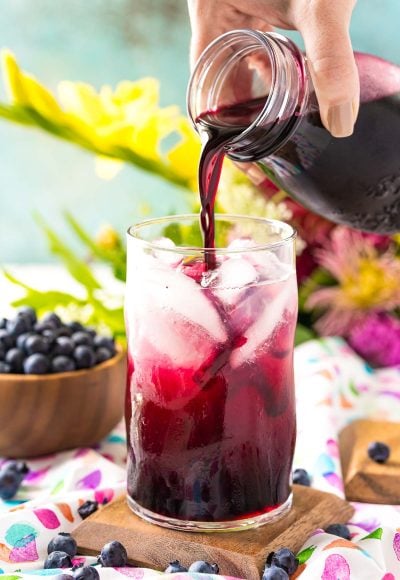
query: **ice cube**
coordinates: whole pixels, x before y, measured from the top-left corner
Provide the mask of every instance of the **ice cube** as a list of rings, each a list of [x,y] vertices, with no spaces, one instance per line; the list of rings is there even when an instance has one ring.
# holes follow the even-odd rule
[[[221,264],[218,270],[218,276],[215,277],[211,284],[212,287],[215,288],[214,292],[225,305],[231,306],[237,303],[240,299],[246,287],[257,282],[258,276],[256,269],[248,260],[239,257],[237,258],[228,258]]]
[[[176,244],[169,238],[165,237],[161,237],[152,241],[153,245],[163,249],[156,249],[152,252],[155,257],[163,262],[172,266],[179,264],[181,260],[181,256],[177,252],[171,251],[176,249]]]
[[[183,273],[167,266],[160,261],[153,258],[153,262],[147,260],[145,269],[137,268],[136,273],[136,279],[132,279],[127,287],[126,296],[127,312],[133,312],[140,308],[146,316],[145,312],[160,312],[165,310],[171,317],[172,321],[180,317],[205,330],[217,342],[226,342],[227,334],[221,319],[215,307],[206,295],[205,291],[194,280]]]
[[[266,342],[272,335],[279,322],[284,319],[285,310],[288,310],[294,317],[297,306],[297,287],[296,278],[294,275],[285,281],[278,284],[279,290],[271,301],[267,301],[259,310],[259,314],[254,321],[249,327],[245,335],[247,339],[246,343],[233,351],[230,361],[232,367],[236,368],[240,366],[245,362],[253,357],[258,348]]]

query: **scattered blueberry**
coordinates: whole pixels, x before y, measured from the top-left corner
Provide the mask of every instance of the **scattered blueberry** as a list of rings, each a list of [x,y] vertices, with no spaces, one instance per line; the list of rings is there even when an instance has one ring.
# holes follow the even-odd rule
[[[33,325],[37,322],[37,318],[35,310],[31,307],[27,306],[19,308],[16,316],[27,318],[25,319],[30,320],[31,325]]]
[[[370,458],[374,461],[378,463],[385,463],[388,459],[390,455],[390,447],[382,442],[372,442],[368,447],[368,454]]]
[[[10,365],[2,361],[0,361],[0,374],[7,374],[11,373],[11,369]]]
[[[308,473],[305,469],[299,468],[294,470],[293,475],[293,483],[298,485],[309,486],[311,485],[311,481],[310,477]]]
[[[84,331],[78,331],[78,332],[73,333],[71,338],[75,346],[93,346],[93,337],[88,333]]]
[[[47,550],[48,554],[57,551],[66,552],[72,559],[77,553],[77,544],[74,538],[68,533],[60,532],[49,542]]]
[[[3,468],[0,472],[0,498],[4,500],[9,500],[13,498],[16,494],[22,481],[22,477],[17,473],[13,471]]]
[[[70,372],[76,370],[76,365],[73,359],[66,356],[60,355],[55,357],[51,362],[51,371],[55,373],[66,372]]]
[[[75,570],[73,574],[73,578],[76,580],[98,580],[100,577],[98,572],[96,568],[92,566],[85,566]]]
[[[98,502],[96,501],[92,501],[88,500],[82,504],[78,509],[78,512],[82,519],[85,519],[91,515],[96,511],[98,510]]]
[[[44,563],[44,569],[65,568],[70,568],[72,565],[72,563],[70,555],[63,551],[54,551],[50,553]]]
[[[95,356],[96,358],[96,364],[99,364],[106,361],[113,357],[113,353],[108,350],[107,348],[101,347],[96,350]]]
[[[75,346],[71,338],[65,336],[61,336],[56,339],[53,348],[53,354],[58,355],[70,356],[73,353]]]
[[[49,370],[49,363],[48,358],[43,354],[37,353],[31,355],[25,359],[24,364],[24,370],[25,374],[46,374]]]
[[[14,472],[21,474],[24,478],[29,472],[29,468],[25,462],[21,461],[17,461],[13,460],[8,462],[5,467],[6,469],[16,471]]]
[[[103,546],[100,556],[100,560],[101,564],[105,567],[124,567],[127,563],[128,559],[127,552],[125,548],[120,542],[116,541],[112,541]]]
[[[52,312],[45,314],[41,320],[42,323],[45,324],[49,323],[55,326],[55,328],[58,328],[62,326],[62,323],[60,318],[56,313]]]
[[[0,341],[3,345],[6,350],[7,350],[11,348],[15,345],[15,340],[13,336],[5,329],[0,329]]]
[[[289,580],[289,576],[285,570],[281,568],[275,566],[271,566],[273,567],[266,568],[263,573],[262,580]]]
[[[92,348],[84,345],[81,345],[76,347],[73,354],[77,369],[81,369],[90,368],[94,366],[96,362],[95,354]]]
[[[267,566],[274,566],[280,568],[284,570],[290,575],[296,571],[298,567],[298,561],[293,553],[290,549],[286,548],[282,548],[274,552],[268,556],[267,561]]]
[[[332,524],[325,528],[325,532],[326,532],[330,534],[335,535],[344,539],[349,540],[351,539],[350,531],[346,525],[336,523],[338,524]]]
[[[23,317],[18,317],[18,315],[16,319],[8,320],[7,325],[7,330],[12,336],[16,337],[30,330],[32,326],[30,322]]]
[[[6,353],[5,358],[5,362],[10,365],[11,372],[16,373],[23,373],[23,363],[25,357],[23,351],[18,348],[12,348]]]
[[[164,573],[183,573],[188,571],[187,567],[182,566],[178,560],[173,560],[175,561],[170,562],[169,566],[165,569]]]
[[[188,569],[188,572],[200,573],[211,574],[219,574],[219,568],[217,564],[211,564],[207,562],[203,561],[196,561],[190,565]]]
[[[29,471],[29,469],[25,463],[21,461],[11,461],[0,469],[0,498],[4,500],[9,500],[15,496],[25,476]]]

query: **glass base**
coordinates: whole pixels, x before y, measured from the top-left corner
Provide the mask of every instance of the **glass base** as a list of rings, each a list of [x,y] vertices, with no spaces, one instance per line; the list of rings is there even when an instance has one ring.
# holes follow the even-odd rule
[[[292,504],[292,494],[290,494],[286,502],[277,508],[260,515],[244,519],[218,522],[192,521],[187,521],[160,515],[140,506],[135,500],[127,496],[128,507],[137,515],[148,522],[164,527],[180,531],[197,532],[227,532],[247,530],[267,524],[274,523],[284,517],[290,511]]]

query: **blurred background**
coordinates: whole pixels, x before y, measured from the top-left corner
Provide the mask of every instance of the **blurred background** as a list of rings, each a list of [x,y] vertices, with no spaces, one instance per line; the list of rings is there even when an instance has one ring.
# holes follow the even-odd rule
[[[188,78],[188,46],[190,34],[185,0],[72,0],[62,3],[51,0],[1,0],[2,13],[0,21],[0,47],[8,47],[14,52],[21,66],[36,76],[52,90],[60,80],[86,81],[98,88],[103,84],[115,85],[119,80],[155,76],[161,81],[161,105],[178,104],[184,111],[186,86]],[[0,263],[46,262],[51,260],[45,241],[31,215],[38,210],[73,247],[74,242],[61,217],[62,210],[69,209],[92,234],[104,223],[109,223],[122,232],[143,214],[159,215],[186,210],[188,203],[179,189],[127,165],[112,181],[104,181],[95,175],[94,156],[42,133],[9,124],[0,119]],[[400,64],[400,36],[398,30],[400,19],[400,2],[396,0],[361,0],[356,7],[352,24],[352,37],[355,50],[373,53]],[[5,94],[1,86],[0,100],[4,102]],[[293,32],[292,37],[301,43],[298,36]]]

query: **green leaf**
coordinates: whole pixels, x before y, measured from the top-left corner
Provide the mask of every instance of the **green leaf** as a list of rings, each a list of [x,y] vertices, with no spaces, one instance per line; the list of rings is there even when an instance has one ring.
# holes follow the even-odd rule
[[[308,561],[316,549],[316,546],[311,546],[298,553],[296,557],[299,562],[299,564],[303,564]]]
[[[380,527],[378,528],[366,536],[362,538],[361,539],[361,540],[374,539],[381,540],[383,533],[383,529]]]
[[[71,276],[86,288],[89,293],[102,287],[93,274],[89,266],[82,260],[75,255],[62,241],[57,235],[45,222],[38,214],[36,220],[45,234],[49,243],[50,251],[61,259]]]
[[[296,328],[295,337],[295,346],[297,346],[309,340],[316,338],[316,333],[311,329],[304,326],[300,324],[297,324]]]

